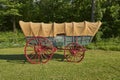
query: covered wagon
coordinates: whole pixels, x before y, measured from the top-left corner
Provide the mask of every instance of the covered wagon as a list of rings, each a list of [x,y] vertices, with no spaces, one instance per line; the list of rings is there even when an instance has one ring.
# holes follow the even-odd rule
[[[25,56],[29,62],[34,64],[39,63],[45,63],[49,61],[52,57],[53,55],[57,50],[58,49],[64,50],[64,55],[65,59],[69,62],[80,62],[84,57],[84,55],[86,50],[84,46],[89,44],[98,30],[101,25],[101,23],[100,21],[96,22],[90,22],[86,21],[82,22],[73,22],[55,23],[46,23],[40,22],[42,23],[29,22],[19,21],[20,26],[25,36],[26,40],[26,44],[24,50]]]

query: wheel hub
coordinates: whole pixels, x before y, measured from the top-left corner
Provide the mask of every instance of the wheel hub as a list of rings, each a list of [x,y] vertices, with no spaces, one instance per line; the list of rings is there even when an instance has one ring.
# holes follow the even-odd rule
[[[41,52],[43,50],[40,48],[38,48],[38,52]]]
[[[36,52],[40,52],[44,49],[38,47],[38,48],[35,49]]]
[[[71,50],[71,53],[74,55],[76,55],[78,51],[76,50]]]

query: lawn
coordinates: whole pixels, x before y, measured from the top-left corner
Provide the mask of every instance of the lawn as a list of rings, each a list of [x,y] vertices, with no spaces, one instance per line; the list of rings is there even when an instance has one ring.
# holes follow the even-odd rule
[[[31,64],[25,61],[25,58],[23,54],[23,48],[10,48],[6,49],[0,49],[0,80],[120,80],[120,52],[118,51],[112,51],[94,50],[90,50],[86,51],[85,57],[81,63],[70,63],[63,61],[63,53],[61,52],[56,52],[52,60],[45,64]]]

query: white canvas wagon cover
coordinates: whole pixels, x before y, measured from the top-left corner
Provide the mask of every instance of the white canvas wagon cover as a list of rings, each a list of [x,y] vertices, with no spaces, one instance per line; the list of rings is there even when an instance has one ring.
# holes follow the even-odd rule
[[[50,37],[54,37],[58,35],[59,34],[65,34],[67,36],[94,36],[98,30],[101,25],[101,22],[100,21],[94,22],[90,22],[86,21],[82,22],[71,22],[67,23],[69,22],[59,23],[39,23],[29,22],[19,21],[20,26],[25,36],[37,36]]]

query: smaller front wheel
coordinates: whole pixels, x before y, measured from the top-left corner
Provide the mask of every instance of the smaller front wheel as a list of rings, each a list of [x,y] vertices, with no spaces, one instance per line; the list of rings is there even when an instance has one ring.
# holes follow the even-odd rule
[[[82,46],[81,46],[77,43],[71,43],[67,45],[64,50],[64,55],[67,61],[70,62],[77,62],[77,63],[81,61],[84,57],[85,52],[85,48]]]

